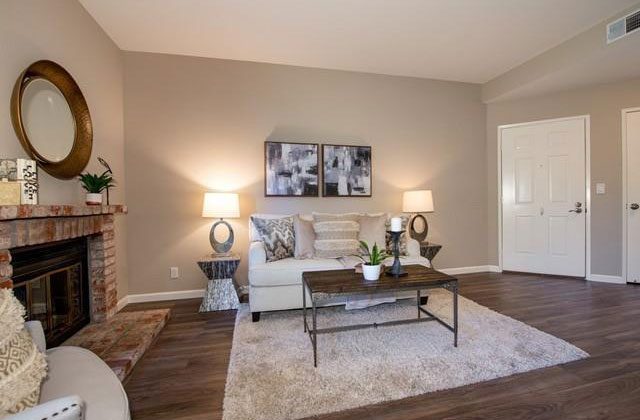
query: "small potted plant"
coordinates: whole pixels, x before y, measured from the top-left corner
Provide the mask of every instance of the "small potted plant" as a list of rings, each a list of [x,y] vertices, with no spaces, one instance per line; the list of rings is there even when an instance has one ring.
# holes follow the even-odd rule
[[[100,175],[96,174],[85,173],[79,176],[79,180],[86,191],[86,197],[85,201],[87,205],[98,205],[102,204],[102,192],[106,189],[114,186],[115,182],[112,176],[107,172],[105,172]]]
[[[361,249],[365,252],[366,259],[361,256],[360,257],[363,261],[362,268],[364,279],[370,281],[374,281],[379,279],[381,272],[382,263],[388,256],[385,251],[381,250],[375,242],[371,250],[365,241],[360,241]]]

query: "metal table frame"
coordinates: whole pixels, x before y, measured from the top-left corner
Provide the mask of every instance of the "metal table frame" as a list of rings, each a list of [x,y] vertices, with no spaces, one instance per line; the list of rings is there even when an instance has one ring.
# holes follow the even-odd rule
[[[457,347],[458,341],[458,281],[455,279],[442,284],[430,286],[425,286],[417,288],[405,287],[394,291],[410,291],[415,289],[417,300],[417,318],[382,322],[381,323],[359,324],[326,328],[317,328],[317,303],[318,299],[314,296],[317,293],[312,292],[304,278],[302,290],[303,298],[303,316],[304,332],[308,333],[313,347],[314,363],[314,367],[317,367],[317,335],[320,334],[379,327],[433,321],[437,322],[452,332],[454,336],[454,347]],[[450,325],[427,310],[420,305],[421,290],[435,289],[441,288],[452,292],[453,306],[453,325]],[[312,328],[309,327],[307,320],[307,290],[311,298],[312,324]],[[353,294],[351,293],[333,293],[329,296]],[[379,293],[390,292],[394,289],[381,291]],[[317,294],[328,294],[323,292]],[[423,314],[428,317],[422,317]]]

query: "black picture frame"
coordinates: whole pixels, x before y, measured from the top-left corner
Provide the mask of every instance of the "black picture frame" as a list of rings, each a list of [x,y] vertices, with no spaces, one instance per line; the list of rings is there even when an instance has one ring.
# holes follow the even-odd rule
[[[372,182],[373,178],[372,165],[372,146],[348,145],[322,144],[322,197],[372,197]]]
[[[320,145],[316,143],[273,141],[267,140],[264,144],[264,197],[319,197],[320,177],[319,171],[320,159]],[[295,155],[295,164],[290,159],[283,159],[283,153]]]

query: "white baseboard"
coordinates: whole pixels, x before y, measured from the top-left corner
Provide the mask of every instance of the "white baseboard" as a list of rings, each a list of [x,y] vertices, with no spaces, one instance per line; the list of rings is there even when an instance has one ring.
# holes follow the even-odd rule
[[[436,266],[436,269],[450,275],[468,274],[472,273],[491,272],[501,272],[498,266],[492,265],[482,265],[484,266],[479,266],[459,267],[455,268],[439,269]]]
[[[118,312],[124,308],[129,302],[129,297],[128,295],[118,300],[117,306],[117,310]]]
[[[127,305],[131,303],[140,303],[173,300],[200,298],[204,297],[204,289],[193,290],[139,294],[132,294],[125,296],[118,301],[117,310],[119,311]],[[485,265],[483,266],[477,266],[463,267],[443,269],[439,270],[447,274],[452,275],[487,272],[500,272],[499,267],[492,265]]]
[[[621,276],[602,275],[598,274],[591,274],[588,278],[589,281],[603,282],[607,283],[622,284],[627,284]]]
[[[177,291],[167,292],[163,292],[140,294],[132,294],[125,296],[117,302],[118,311],[128,304],[133,303],[140,303],[173,300],[177,300],[198,298],[202,298],[204,295],[204,289],[198,289],[194,290]]]

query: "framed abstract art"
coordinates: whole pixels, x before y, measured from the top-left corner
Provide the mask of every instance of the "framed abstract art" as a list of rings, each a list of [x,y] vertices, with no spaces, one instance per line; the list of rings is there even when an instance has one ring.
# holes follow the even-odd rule
[[[371,146],[328,145],[323,143],[322,148],[323,180],[322,181],[322,195],[326,197],[372,197],[372,169]]]
[[[265,197],[317,197],[319,192],[319,144],[265,141]]]

